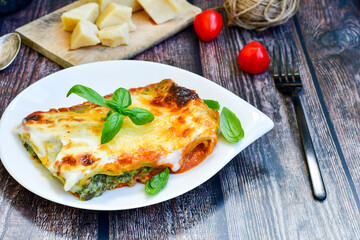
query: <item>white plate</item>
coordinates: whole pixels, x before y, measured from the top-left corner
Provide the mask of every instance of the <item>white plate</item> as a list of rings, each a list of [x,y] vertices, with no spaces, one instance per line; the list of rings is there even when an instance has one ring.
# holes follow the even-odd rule
[[[131,60],[92,63],[73,67],[54,73],[31,85],[16,97],[7,108],[2,117],[0,125],[0,154],[2,162],[9,173],[23,186],[32,192],[44,198],[61,204],[78,208],[96,210],[116,210],[137,208],[162,202],[185,193],[200,185],[214,175],[242,150],[272,128],[274,124],[267,116],[237,96],[215,83],[193,73],[171,66],[156,63]],[[171,175],[167,185],[161,192],[154,196],[150,196],[145,193],[144,185],[139,183],[133,187],[126,187],[105,192],[100,196],[88,201],[81,201],[69,193],[64,191],[62,183],[51,175],[42,165],[30,159],[29,154],[22,145],[19,136],[14,132],[14,128],[21,123],[22,119],[34,111],[47,111],[51,108],[65,107],[81,103],[85,100],[74,95],[66,99],[66,94],[73,85],[80,84],[96,89],[100,94],[105,95],[120,87],[129,88],[143,86],[161,81],[166,78],[170,78],[180,85],[196,91],[202,99],[211,99],[219,101],[221,105],[229,108],[237,115],[241,122],[245,132],[245,137],[237,144],[227,143],[222,136],[211,154],[201,164],[185,173]]]

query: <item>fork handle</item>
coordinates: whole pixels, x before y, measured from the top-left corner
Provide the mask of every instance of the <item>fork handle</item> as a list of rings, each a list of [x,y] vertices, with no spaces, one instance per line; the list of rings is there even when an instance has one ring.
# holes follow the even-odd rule
[[[305,153],[307,166],[309,171],[310,178],[312,189],[314,196],[317,200],[321,201],[325,200],[326,196],[326,192],[324,184],[318,163],[310,135],[307,125],[304,113],[299,96],[297,92],[293,92],[292,95],[297,121],[301,137],[302,143]]]

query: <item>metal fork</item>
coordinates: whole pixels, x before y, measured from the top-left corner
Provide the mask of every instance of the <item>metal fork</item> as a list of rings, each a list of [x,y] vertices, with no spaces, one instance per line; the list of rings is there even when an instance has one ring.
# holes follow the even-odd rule
[[[305,153],[306,161],[309,172],[312,189],[314,197],[318,200],[321,201],[325,200],[326,196],[326,192],[316,156],[309,132],[304,113],[298,93],[301,91],[303,85],[300,76],[296,61],[296,57],[292,46],[290,47],[291,57],[291,68],[289,65],[289,58],[285,47],[284,62],[283,64],[282,50],[280,46],[278,48],[274,47],[273,50],[273,77],[276,87],[279,91],[292,97],[301,138],[303,147]]]

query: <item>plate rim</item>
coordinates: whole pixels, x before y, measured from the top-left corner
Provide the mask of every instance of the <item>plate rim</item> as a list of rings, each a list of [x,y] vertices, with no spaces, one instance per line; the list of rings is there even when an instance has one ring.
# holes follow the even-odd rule
[[[88,63],[60,70],[44,77],[23,89],[8,105],[2,115],[0,121],[0,160],[6,170],[13,179],[24,188],[40,197],[53,202],[66,206],[82,209],[100,211],[105,211],[126,210],[144,207],[164,202],[184,194],[198,187],[213,177],[217,173],[223,169],[231,160],[252,143],[268,132],[274,127],[274,123],[268,116],[240,97],[218,84],[202,76],[184,69],[161,63],[139,60],[110,60],[112,61],[107,61]],[[252,141],[244,146],[244,148],[239,151],[233,152],[227,161],[221,166],[208,178],[203,178],[200,183],[184,191],[161,200],[138,205],[132,207],[120,208],[113,208],[99,207],[95,208],[92,206],[80,205],[84,202],[77,199],[78,201],[75,205],[73,202],[67,203],[67,202],[52,196],[47,196],[39,191],[34,191],[34,189],[28,186],[23,184],[12,170],[9,171],[9,167],[6,162],[4,164],[3,157],[2,137],[4,130],[4,123],[3,119],[9,115],[9,109],[17,103],[22,96],[44,82],[50,80],[58,75],[68,71],[76,71],[80,68],[86,68],[92,65],[104,65],[107,64],[143,64],[156,65],[162,67],[169,68],[175,71],[185,72],[185,74],[189,74],[214,87],[218,88],[220,87],[228,93],[246,103],[258,114],[262,116],[264,121],[268,124],[261,134]],[[47,170],[41,163],[40,165]],[[198,91],[198,88],[193,90]]]

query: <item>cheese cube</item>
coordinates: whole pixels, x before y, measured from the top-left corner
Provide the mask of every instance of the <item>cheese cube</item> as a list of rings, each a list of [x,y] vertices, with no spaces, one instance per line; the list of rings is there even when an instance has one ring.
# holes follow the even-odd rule
[[[135,12],[140,10],[141,9],[142,9],[141,5],[136,1],[138,0],[98,0],[98,1],[100,8],[100,13],[103,12],[106,7],[111,3],[116,3],[122,5],[127,6],[132,8],[132,12]]]
[[[173,0],[137,0],[144,9],[157,24],[160,24],[174,18],[178,15],[179,11],[179,9],[175,1]]]
[[[97,36],[97,35],[99,31],[96,25],[93,23],[87,20],[81,20],[76,26],[71,36],[71,49],[74,49],[86,46],[91,46],[100,43],[100,41]]]
[[[63,25],[63,29],[66,31],[72,31],[80,20],[87,20],[91,22],[95,21],[99,14],[99,5],[96,3],[88,3],[76,8],[75,8],[63,13],[61,17]]]
[[[105,28],[106,27],[117,25],[124,23],[128,23],[130,31],[134,31],[136,28],[131,19],[132,12],[132,8],[114,3],[110,3],[105,9],[99,16],[96,21],[96,25],[101,29]]]
[[[116,47],[122,45],[128,45],[129,43],[129,28],[127,23],[122,23],[124,24],[104,28],[99,31],[98,36],[102,44],[106,46],[112,47]]]

